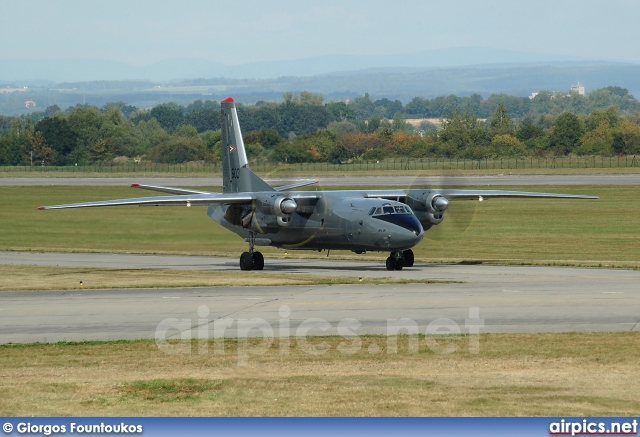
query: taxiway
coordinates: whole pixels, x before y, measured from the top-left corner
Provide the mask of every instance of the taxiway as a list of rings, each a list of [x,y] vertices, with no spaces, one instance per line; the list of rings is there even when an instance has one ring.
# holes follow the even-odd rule
[[[618,175],[608,174],[586,175],[519,175],[497,174],[482,176],[458,176],[454,175],[436,176],[411,176],[395,175],[363,176],[357,175],[337,176],[312,175],[306,178],[294,177],[264,177],[267,182],[275,186],[288,184],[303,180],[319,179],[318,187],[353,186],[387,187],[392,186],[406,187],[455,186],[528,186],[577,185],[640,185],[640,174],[624,174]],[[151,177],[147,176],[137,177],[119,177],[0,177],[0,186],[127,186],[134,182],[151,185],[190,187],[221,187],[222,181],[220,176],[204,177]],[[314,185],[307,188],[313,190]]]
[[[390,272],[377,263],[310,259],[267,259],[266,271],[327,275],[352,275],[364,278],[361,284],[269,287],[218,287],[175,289],[123,289],[23,292],[4,292],[0,294],[0,343],[43,342],[156,338],[187,338],[223,336],[301,335],[360,334],[395,334],[399,325],[409,332],[467,333],[472,329],[491,332],[638,331],[640,327],[640,272],[627,270],[550,267],[515,267],[511,266],[418,264],[400,272]],[[224,270],[237,271],[237,260],[230,258],[138,255],[29,253],[1,252],[0,264],[60,265],[71,266]],[[368,277],[390,275],[406,278],[424,278],[459,281],[454,283],[367,285]]]

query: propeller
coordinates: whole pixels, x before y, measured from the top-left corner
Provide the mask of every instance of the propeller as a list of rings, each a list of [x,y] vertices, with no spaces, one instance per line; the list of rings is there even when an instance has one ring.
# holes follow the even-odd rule
[[[442,190],[442,197],[436,195],[432,199],[432,206],[437,211],[441,211],[443,215],[443,219],[441,223],[433,226],[425,232],[425,239],[435,241],[447,241],[463,239],[474,218],[477,206],[477,201],[464,201],[460,200],[454,201],[447,199],[445,190],[459,188],[460,181],[466,178],[452,170],[447,170],[444,174],[434,177],[429,177],[426,184],[424,180],[420,184],[418,176],[416,177],[409,188],[423,188],[428,187],[438,191]]]

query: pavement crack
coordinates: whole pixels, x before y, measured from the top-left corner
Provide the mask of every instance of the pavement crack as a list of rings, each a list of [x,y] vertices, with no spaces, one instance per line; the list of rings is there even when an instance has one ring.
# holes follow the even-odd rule
[[[208,318],[206,322],[192,324],[188,330],[186,329],[165,337],[167,339],[173,339],[178,337],[182,338],[182,334],[187,331],[197,330],[202,327],[209,325],[219,320],[231,317],[243,311],[245,311],[259,305],[273,303],[281,300],[285,298],[290,298],[299,295],[308,293],[314,290],[314,288],[310,288],[301,292],[291,293],[286,296],[273,298],[259,301],[243,307],[222,315],[210,320]]]

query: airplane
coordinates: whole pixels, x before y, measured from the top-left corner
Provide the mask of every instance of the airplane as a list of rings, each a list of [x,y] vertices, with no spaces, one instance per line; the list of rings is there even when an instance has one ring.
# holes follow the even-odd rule
[[[414,265],[414,254],[412,248],[419,244],[428,230],[442,222],[450,201],[463,200],[483,200],[487,198],[537,198],[598,199],[594,196],[497,190],[413,188],[409,189],[317,191],[292,191],[293,189],[317,183],[317,180],[305,181],[274,188],[253,172],[249,167],[234,98],[229,97],[221,102],[222,136],[223,193],[133,183],[131,187],[165,193],[169,195],[67,204],[39,207],[40,210],[115,206],[207,206],[207,214],[213,220],[243,238],[249,245],[248,251],[241,253],[239,264],[241,270],[263,270],[265,264],[263,255],[255,246],[268,246],[293,250],[347,250],[360,254],[367,252],[389,252],[386,262],[386,270],[401,270]]]

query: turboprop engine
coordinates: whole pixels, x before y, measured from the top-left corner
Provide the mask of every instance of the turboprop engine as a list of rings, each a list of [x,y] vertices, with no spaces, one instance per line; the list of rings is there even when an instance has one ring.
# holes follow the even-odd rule
[[[273,204],[273,210],[277,217],[276,222],[277,220],[278,225],[285,227],[290,224],[291,216],[297,209],[297,203],[293,199],[284,197],[277,197]]]
[[[291,215],[297,210],[298,206],[294,200],[277,193],[273,194],[266,194],[259,197],[249,205],[233,204],[228,207],[225,213],[225,219],[230,223],[236,226],[240,226],[246,229],[254,229],[260,232],[264,231],[264,228],[272,228],[285,227],[289,226],[291,219]]]
[[[282,227],[286,227],[290,225],[291,216],[296,210],[298,206],[295,200],[278,194],[272,194],[256,199],[255,204],[255,210],[258,214],[259,221],[260,225],[271,226],[273,222]]]
[[[424,230],[427,230],[433,226],[441,223],[444,217],[444,213],[449,204],[449,200],[442,194],[438,192],[430,191],[412,190],[407,197],[407,202],[414,212],[416,216],[422,225]]]

